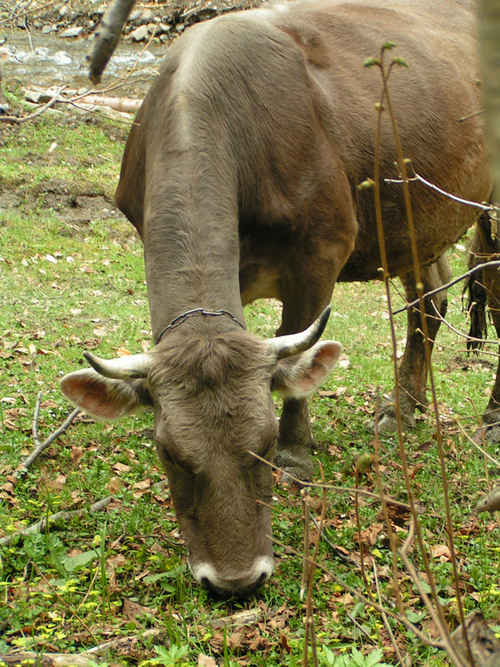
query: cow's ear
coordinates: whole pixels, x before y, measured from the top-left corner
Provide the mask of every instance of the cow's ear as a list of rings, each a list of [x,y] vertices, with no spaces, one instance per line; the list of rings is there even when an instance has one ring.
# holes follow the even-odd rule
[[[126,381],[106,378],[95,371],[90,369],[84,369],[66,375],[61,382],[62,391],[73,403],[83,411],[99,419],[106,420],[113,420],[130,413],[143,406],[152,405],[152,400],[143,380]]]
[[[303,398],[311,394],[326,378],[337,361],[342,348],[340,343],[333,341],[320,341],[308,350],[296,356],[279,362],[273,375],[272,382],[272,390],[279,391],[284,398]]]

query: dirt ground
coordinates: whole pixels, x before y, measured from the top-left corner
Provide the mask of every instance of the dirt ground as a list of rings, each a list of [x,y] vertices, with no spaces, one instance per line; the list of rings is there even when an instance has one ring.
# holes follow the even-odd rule
[[[92,35],[98,27],[105,10],[110,3],[103,0],[59,0],[51,3],[46,0],[0,0],[0,47],[11,30],[55,35],[61,42],[61,48],[65,48],[68,41],[83,39]],[[159,0],[155,2],[137,2],[125,27],[122,39],[137,42],[153,42],[167,45],[185,29],[194,23],[212,18],[223,13],[251,8],[263,4],[263,0]],[[75,193],[75,183],[68,184],[62,181],[46,182],[40,191],[40,186],[33,187],[27,182],[12,184],[2,183],[0,178],[0,219],[10,211],[35,208],[42,200],[44,206],[49,207],[59,216],[73,226],[84,225],[103,214],[112,217],[121,215],[114,206],[113,198],[109,192],[97,191],[85,184]],[[61,123],[74,126],[86,123],[99,123],[99,116],[76,114],[69,109],[64,113],[58,112]],[[20,125],[1,124],[0,147],[20,130]],[[125,122],[123,129],[117,128],[117,140],[125,144],[128,128]],[[46,156],[33,154],[29,158],[34,162],[44,163]],[[78,31],[73,38],[68,35],[68,31]],[[136,97],[142,97],[142,91],[137,91]],[[142,38],[137,34],[137,29],[141,29]]]

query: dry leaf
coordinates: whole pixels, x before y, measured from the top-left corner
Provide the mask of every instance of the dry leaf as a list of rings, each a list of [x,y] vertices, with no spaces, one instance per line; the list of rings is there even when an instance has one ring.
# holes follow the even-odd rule
[[[433,558],[438,558],[442,562],[451,561],[451,554],[449,548],[446,544],[441,544],[439,545],[435,545],[431,547],[431,554]]]

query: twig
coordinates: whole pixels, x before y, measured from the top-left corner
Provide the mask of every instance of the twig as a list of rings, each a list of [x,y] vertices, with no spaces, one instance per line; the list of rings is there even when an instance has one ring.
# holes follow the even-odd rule
[[[388,267],[383,227],[380,188],[380,165],[381,117],[386,103],[396,150],[398,168],[402,176],[404,205],[408,228],[418,304],[424,337],[425,362],[432,396],[432,402],[436,426],[436,439],[438,450],[447,528],[448,544],[450,550],[456,599],[460,619],[463,625],[464,614],[459,582],[451,516],[443,442],[433,370],[431,360],[431,349],[429,343],[428,323],[423,300],[423,279],[419,257],[415,223],[409,188],[408,169],[409,161],[405,160],[400,135],[389,86],[389,79],[393,66],[401,64],[400,60],[394,59],[386,69],[384,62],[385,50],[392,48],[393,44],[387,43],[381,47],[380,58],[373,61],[380,69],[383,89],[380,102],[377,106],[378,114],[374,178],[376,199],[377,234],[383,262],[384,279],[388,293]],[[396,406],[399,448],[407,492],[411,508],[411,517],[424,567],[437,608],[438,626],[447,647],[451,646],[449,632],[442,609],[438,602],[437,590],[425,549],[424,542],[415,507],[415,500],[410,481],[406,449],[403,441],[399,403],[399,394],[396,394]],[[398,384],[398,375],[393,316],[389,307],[389,318],[393,341],[393,357],[396,385]],[[468,651],[471,663],[474,664],[470,649]],[[465,635],[464,639],[468,647],[468,641]],[[457,664],[462,664],[458,657]]]
[[[368,640],[371,644],[377,644],[376,640],[374,640],[361,624],[350,614],[347,612],[345,612],[347,617],[351,620],[351,621]]]
[[[37,665],[43,665],[46,667],[94,667],[96,663],[94,658],[103,654],[110,650],[115,650],[129,647],[131,644],[147,638],[158,640],[166,634],[163,629],[152,628],[138,635],[122,637],[107,641],[102,644],[77,654],[46,653],[32,652],[15,653],[0,655],[0,664],[11,665],[19,665],[23,663],[33,663]]]
[[[357,493],[359,478],[359,473],[356,467],[355,474],[355,478],[356,492],[354,495],[355,519],[356,519],[356,528],[358,535],[359,546],[360,562],[361,573],[364,585],[367,592],[369,589],[368,581],[366,576],[365,567],[364,549],[362,541],[361,530],[361,526],[359,510],[359,494]]]
[[[430,303],[431,303],[436,315],[436,319],[438,319],[455,334],[466,339],[467,341],[472,342],[477,342],[483,344],[491,344],[498,345],[499,340],[495,340],[473,337],[468,334],[461,331],[455,327],[442,316],[437,307],[431,298]],[[494,353],[490,355],[498,358],[498,354]]]
[[[309,505],[309,498],[306,494],[302,494],[303,508],[303,519],[304,523],[303,542],[303,547],[304,551],[303,560],[302,579],[299,597],[302,603],[304,599],[308,577],[308,569],[307,565],[308,561],[309,545],[309,522],[310,518]]]
[[[400,651],[387,617],[386,611],[381,611],[381,614],[384,625],[389,636],[393,647],[401,665],[403,665],[403,658]],[[376,564],[375,559],[373,559],[373,566],[374,578],[378,600],[380,605],[382,605],[381,593],[378,578]]]
[[[405,161],[412,171],[412,176],[406,176],[404,173],[402,179],[396,179],[384,178],[385,183],[406,185],[411,182],[419,182],[431,189],[448,198],[461,204],[477,208],[491,214],[493,212],[498,213],[500,209],[498,206],[490,204],[485,204],[468,200],[452,194],[442,189],[418,174],[413,168],[410,161]]]
[[[422,295],[418,298],[408,303],[404,306],[392,312],[392,315],[396,315],[408,310],[416,305],[421,301],[440,292],[445,290],[473,274],[477,271],[482,269],[496,267],[500,266],[500,260],[493,260],[491,261],[479,264],[468,271],[462,274],[458,277]]]
[[[24,537],[33,534],[40,533],[48,529],[51,524],[62,520],[67,521],[72,518],[81,516],[87,513],[93,513],[103,510],[114,498],[114,496],[108,496],[94,503],[88,507],[74,510],[65,510],[57,512],[49,516],[44,517],[35,523],[14,533],[6,536],[0,539],[0,546],[7,546],[13,543],[20,537]]]
[[[38,435],[38,423],[41,399],[41,391],[37,397],[33,421],[32,430],[35,447],[33,451],[20,466],[17,472],[18,477],[25,474],[28,469],[43,451],[69,427],[76,417],[80,414],[80,410],[76,408],[72,411],[58,429],[55,430],[44,442],[40,442]]]
[[[103,643],[103,644],[96,646],[83,652],[83,655],[88,656],[92,656],[101,655],[110,650],[114,650],[126,647],[133,642],[147,638],[153,638],[156,640],[165,635],[165,629],[152,628],[145,631],[138,635],[124,637],[120,637]]]
[[[308,488],[317,488],[342,492],[346,492],[351,494],[358,493],[380,501],[380,496],[376,493],[360,488],[345,487],[323,483],[306,481],[298,478],[286,471],[287,478],[299,485]],[[251,450],[247,450],[248,453],[278,472],[285,472],[282,468],[267,460]],[[384,496],[384,500],[388,503],[406,510],[410,510],[410,506],[407,504],[396,500],[388,496]]]
[[[497,467],[500,467],[500,461],[492,456],[484,449],[466,432],[458,418],[455,418],[454,422],[455,421],[459,429],[462,434],[468,441],[471,444],[486,458]]]
[[[20,124],[33,119],[37,117],[46,111],[55,104],[58,100],[60,94],[65,87],[66,86],[62,86],[56,91],[51,99],[39,109],[32,113],[27,116],[18,117],[16,116],[10,116],[0,115],[0,121],[2,121]]]

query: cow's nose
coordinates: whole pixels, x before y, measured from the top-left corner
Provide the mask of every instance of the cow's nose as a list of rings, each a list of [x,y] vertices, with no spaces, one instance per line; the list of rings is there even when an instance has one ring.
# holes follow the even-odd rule
[[[193,574],[195,578],[199,583],[218,595],[223,596],[233,595],[244,596],[251,594],[271,576],[274,568],[273,563],[273,559],[269,557],[263,557],[256,560],[251,568],[246,573],[239,573],[234,576],[224,576],[218,573],[216,569],[211,565],[207,563],[201,563],[193,567]]]

